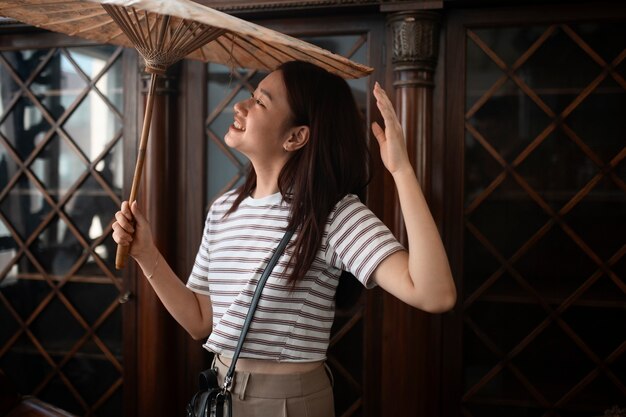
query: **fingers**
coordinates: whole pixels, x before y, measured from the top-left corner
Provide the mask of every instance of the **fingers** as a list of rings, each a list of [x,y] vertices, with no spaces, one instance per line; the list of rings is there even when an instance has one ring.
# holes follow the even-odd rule
[[[127,201],[124,201],[121,206],[121,210],[115,213],[115,221],[112,226],[113,232],[112,236],[117,244],[123,246],[130,245],[133,239],[133,235],[135,231],[134,222],[134,218]]]
[[[385,121],[390,120],[395,118],[395,112],[392,104],[389,98],[378,82],[376,82],[374,89],[374,95],[377,100],[377,105]]]
[[[372,126],[372,131],[374,135],[381,146],[386,140],[386,137],[384,133],[384,131],[381,127],[377,122],[373,122],[371,128]]]

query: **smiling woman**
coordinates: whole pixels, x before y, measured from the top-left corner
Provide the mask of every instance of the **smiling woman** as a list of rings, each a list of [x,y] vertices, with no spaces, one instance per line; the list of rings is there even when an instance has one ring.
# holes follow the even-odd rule
[[[233,387],[234,414],[244,416],[263,410],[263,415],[275,415],[286,408],[289,415],[334,416],[331,382],[323,370],[335,309],[335,293],[342,270],[350,273],[368,289],[377,285],[408,304],[430,312],[444,312],[454,305],[456,292],[442,243],[410,164],[400,125],[387,95],[377,83],[373,91],[385,123],[385,130],[375,122],[371,127],[381,148],[381,158],[396,182],[409,237],[410,252],[406,251],[378,218],[361,202],[368,179],[368,152],[364,125],[349,86],[343,79],[311,64],[296,61],[285,63],[262,80],[252,97],[234,104],[234,119],[225,136],[225,142],[248,158],[251,164],[246,180],[239,188],[223,195],[213,203],[207,217],[202,241],[187,286],[179,281],[155,247],[149,225],[136,203],[123,203],[114,223],[114,239],[121,245],[132,245],[131,252],[168,311],[196,340],[210,336],[203,347],[215,353],[218,376],[221,380],[235,348],[260,275],[286,229],[295,232],[264,288],[250,331],[242,348]]]

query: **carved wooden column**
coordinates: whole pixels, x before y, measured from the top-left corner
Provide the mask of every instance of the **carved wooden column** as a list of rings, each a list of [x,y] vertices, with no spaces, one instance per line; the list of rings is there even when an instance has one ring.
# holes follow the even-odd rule
[[[426,198],[430,196],[430,147],[432,136],[432,123],[433,79],[437,58],[439,34],[439,14],[433,12],[413,11],[395,13],[389,16],[388,23],[392,41],[392,60],[394,76],[395,107],[405,133],[409,155]],[[384,301],[382,388],[384,386],[382,402],[384,415],[423,416],[435,416],[437,404],[438,343],[432,340],[433,317],[411,307],[386,294]],[[393,231],[406,247],[408,243],[397,194],[394,203]]]
[[[181,415],[184,409],[176,395],[178,383],[177,348],[179,331],[178,326],[163,306],[151,286],[143,276],[140,268],[137,268],[137,382],[137,416],[168,416]],[[176,170],[175,126],[176,84],[175,67],[168,69],[168,75],[159,77],[154,104],[152,124],[141,186],[138,201],[139,206],[151,224],[154,239],[165,260],[176,270],[175,260],[176,236],[174,217],[176,213],[174,182]],[[149,78],[143,76],[143,95],[146,95]]]

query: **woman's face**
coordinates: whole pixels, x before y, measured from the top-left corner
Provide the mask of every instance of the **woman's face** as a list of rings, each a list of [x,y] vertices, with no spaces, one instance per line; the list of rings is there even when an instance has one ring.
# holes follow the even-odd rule
[[[287,91],[280,71],[274,71],[261,81],[251,98],[239,102],[234,105],[234,120],[225,136],[225,141],[228,146],[236,149],[248,157],[251,161],[265,163],[285,157],[283,145],[291,133],[291,125],[292,113],[287,100]]]

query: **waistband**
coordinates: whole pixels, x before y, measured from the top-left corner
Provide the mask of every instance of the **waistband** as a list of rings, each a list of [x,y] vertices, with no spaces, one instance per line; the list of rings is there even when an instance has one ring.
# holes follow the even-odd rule
[[[232,385],[230,390],[233,395],[244,401],[246,395],[254,397],[277,399],[281,399],[305,396],[321,391],[331,386],[331,379],[330,372],[325,364],[320,364],[320,366],[314,370],[302,373],[278,374],[271,374],[253,373],[241,371],[235,371]],[[218,355],[216,355],[212,366],[217,369],[218,379],[220,386],[223,384],[224,378],[229,368],[220,361]]]

